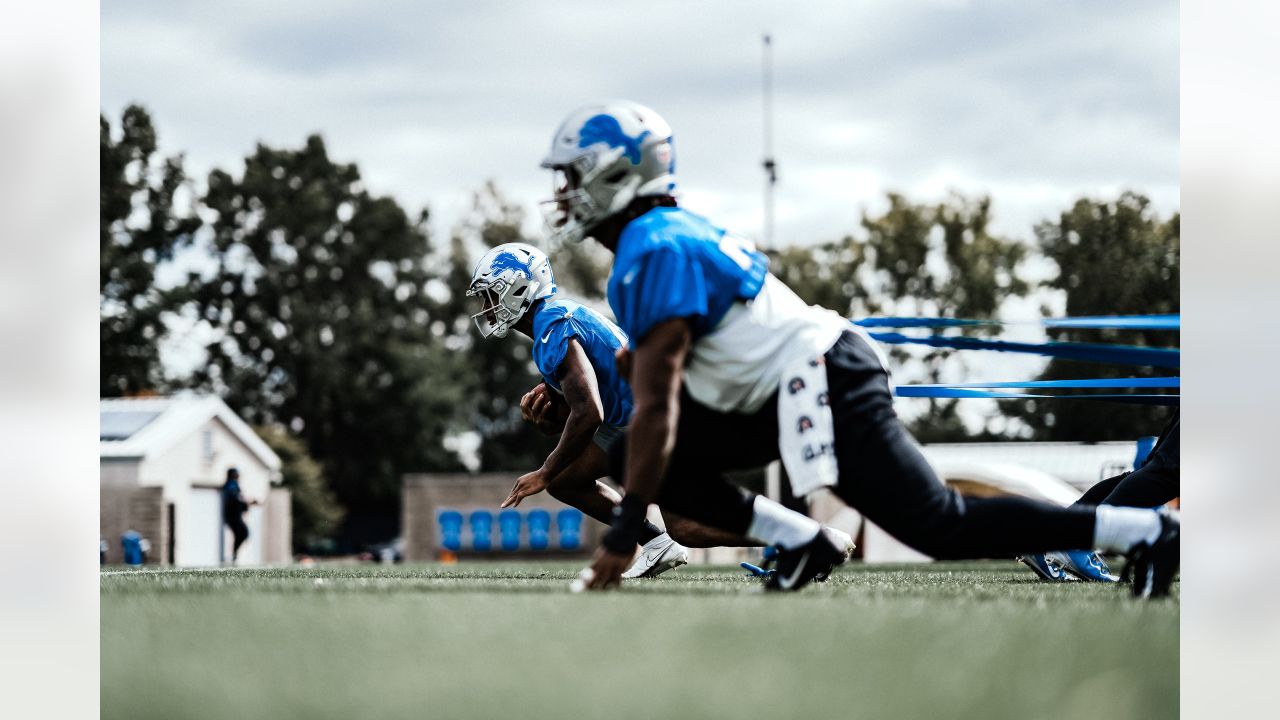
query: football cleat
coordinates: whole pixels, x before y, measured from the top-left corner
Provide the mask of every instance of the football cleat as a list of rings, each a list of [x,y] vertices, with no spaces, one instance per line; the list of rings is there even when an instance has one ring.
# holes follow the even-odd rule
[[[767,545],[762,548],[762,558],[759,566],[753,564],[748,562],[741,562],[739,566],[748,571],[751,576],[767,578],[775,572],[772,568],[777,558],[780,551],[777,545]]]
[[[1180,564],[1180,523],[1177,513],[1162,507],[1158,512],[1160,520],[1160,533],[1152,543],[1140,543],[1129,551],[1122,576],[1125,581],[1132,580],[1132,593],[1135,597],[1144,599],[1165,597],[1169,595],[1171,584]]]
[[[1018,560],[1029,567],[1043,580],[1051,582],[1061,582],[1075,580],[1073,576],[1064,571],[1062,567],[1046,553],[1038,553],[1017,557]]]
[[[778,553],[775,571],[766,577],[764,586],[767,591],[794,591],[800,589],[819,576],[826,577],[838,565],[844,562],[846,556],[843,549],[837,546],[826,532],[820,532],[808,543],[792,550],[782,549]]]
[[[656,577],[664,572],[688,563],[688,549],[676,542],[667,534],[663,533],[642,546],[639,554],[631,566],[621,576],[627,579]]]
[[[1119,577],[1113,574],[1105,562],[1096,551],[1084,550],[1067,551],[1046,553],[1047,558],[1067,573],[1081,580],[1112,583],[1119,581]]]
[[[845,532],[835,528],[823,526],[823,531],[834,546],[841,550],[842,556],[840,563],[847,561],[851,556],[856,546],[852,536]],[[828,579],[830,571],[834,569],[834,564],[831,569],[814,577],[814,581],[819,582],[824,582]]]

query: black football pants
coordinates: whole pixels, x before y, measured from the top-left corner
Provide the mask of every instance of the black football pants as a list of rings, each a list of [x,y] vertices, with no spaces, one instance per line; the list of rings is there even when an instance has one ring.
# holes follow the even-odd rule
[[[1162,432],[1152,452],[1140,468],[1102,481],[1092,487],[1077,501],[1076,505],[1107,505],[1137,507],[1159,507],[1180,496],[1180,467],[1179,412],[1175,411],[1173,417]]]
[[[227,525],[232,532],[233,536],[232,559],[236,559],[239,550],[241,546],[247,539],[249,535],[249,530],[243,518],[238,514],[233,514],[225,516],[225,521]]]
[[[1094,508],[1084,505],[1067,508],[1019,497],[966,498],[943,485],[894,413],[888,379],[872,347],[855,332],[847,331],[825,356],[839,479],[835,492],[852,507],[910,547],[938,559],[999,558],[1066,548],[1087,548],[1093,545]],[[675,447],[657,501],[661,507],[699,522],[743,535],[751,522],[754,495],[727,482],[725,471],[759,467],[779,458],[776,396],[754,413],[720,413],[697,402],[685,393],[682,397]],[[611,475],[622,483],[626,437],[611,447]]]

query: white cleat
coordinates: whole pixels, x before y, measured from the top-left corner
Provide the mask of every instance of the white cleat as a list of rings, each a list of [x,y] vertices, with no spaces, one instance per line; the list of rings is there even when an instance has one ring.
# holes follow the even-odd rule
[[[688,549],[677,543],[667,534],[663,533],[642,546],[639,554],[631,566],[621,576],[626,579],[649,577],[655,577],[669,570],[688,563]]]
[[[841,530],[828,526],[823,526],[823,530],[834,545],[843,552],[846,562],[851,556],[856,547],[856,544],[852,536]]]

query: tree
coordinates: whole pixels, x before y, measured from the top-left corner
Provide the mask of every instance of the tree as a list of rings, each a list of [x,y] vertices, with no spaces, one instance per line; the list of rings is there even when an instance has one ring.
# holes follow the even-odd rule
[[[1056,277],[1045,284],[1065,293],[1067,316],[1177,313],[1179,309],[1180,216],[1176,213],[1166,221],[1157,218],[1148,199],[1138,193],[1124,192],[1115,200],[1080,199],[1054,221],[1045,221],[1034,228],[1041,250],[1060,270]],[[1019,417],[1032,428],[1035,439],[1095,441],[1125,439],[1156,434],[1170,414],[1165,407],[1124,404],[1103,406],[1090,402],[1022,402],[1005,404],[1005,413]],[[1051,330],[1050,337],[1054,340],[1161,346],[1177,345],[1178,335],[1159,331],[1087,330]],[[1040,379],[1074,379],[1090,377],[1151,377],[1177,373],[1167,369],[1126,367],[1056,360],[1049,363]]]
[[[238,179],[219,169],[210,173],[203,203],[212,214],[212,251],[217,267],[210,277],[191,276],[188,286],[203,320],[213,328],[215,340],[207,346],[208,364],[192,378],[193,384],[219,391],[233,408],[254,423],[284,423],[305,440],[310,454],[321,462],[337,498],[348,510],[343,537],[352,546],[387,538],[397,530],[401,474],[411,471],[459,469],[458,459],[441,444],[452,427],[453,407],[462,400],[453,373],[457,365],[441,341],[440,317],[426,292],[430,244],[425,228],[426,212],[413,221],[392,198],[372,196],[363,186],[356,165],[332,162],[320,137],[311,135],[300,150],[279,150],[259,145]]]
[[[123,111],[118,137],[114,137],[109,121],[100,114],[100,392],[102,396],[131,395],[160,389],[164,381],[158,346],[165,333],[164,314],[174,306],[172,297],[155,286],[156,266],[172,258],[176,250],[188,244],[201,223],[191,211],[178,209],[177,195],[186,185],[182,156],[157,158],[157,135],[147,111],[132,104]]]
[[[867,259],[867,246],[849,235],[839,241],[810,246],[794,246],[765,252],[770,258],[770,271],[807,302],[830,309],[845,315],[852,315],[856,307],[865,307],[868,300],[867,287],[859,276]]]
[[[290,490],[291,508],[292,546],[295,552],[302,551],[314,552],[332,544],[346,513],[326,482],[322,466],[310,456],[304,442],[291,434],[282,424],[256,426],[254,430],[282,460],[282,485]]]
[[[988,197],[970,198],[957,194],[936,205],[918,205],[895,193],[888,194],[888,209],[878,216],[864,214],[861,225],[864,237],[846,236],[842,241],[808,248],[792,248],[772,253],[771,269],[807,301],[854,316],[891,315],[994,318],[1005,299],[1025,294],[1029,287],[1015,273],[1027,250],[1021,243],[992,235],[988,229],[992,204]],[[924,442],[969,439],[972,435],[958,414],[958,400],[929,400],[926,409],[909,423],[912,432]],[[898,380],[938,382],[948,365],[960,373],[965,359],[945,350],[931,350],[922,354],[895,347],[890,350]]]

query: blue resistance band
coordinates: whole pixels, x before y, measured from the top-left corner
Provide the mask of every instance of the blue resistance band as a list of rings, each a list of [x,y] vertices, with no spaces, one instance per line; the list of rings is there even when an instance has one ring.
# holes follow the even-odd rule
[[[1162,315],[1105,316],[1047,319],[1042,322],[1046,327],[1053,328],[1088,329],[1163,330],[1180,331],[1180,314]]]
[[[1028,343],[965,337],[952,337],[940,336],[912,337],[897,333],[870,332],[869,336],[880,342],[888,344],[918,344],[934,347],[967,350],[983,350],[1029,354],[1072,360],[1166,368],[1178,368],[1180,364],[1180,350],[1175,348],[1156,348],[1122,345],[1066,342]]]
[[[875,317],[856,320],[855,324],[865,328],[932,328],[937,329],[988,326],[1005,326],[1027,324],[1039,324],[1047,328],[1062,329],[1115,329],[1138,330],[1180,330],[1180,314],[1162,315],[1102,316],[1084,317],[1052,318],[1027,323],[987,320],[934,317],[913,318],[905,317]]]
[[[913,384],[902,387],[921,388],[964,388],[985,389],[1000,388],[1015,389],[1050,388],[1073,389],[1092,388],[1115,389],[1144,388],[1180,388],[1180,377],[1157,377],[1155,378],[1117,378],[1023,381],[978,382],[966,383]]]
[[[914,386],[909,385],[895,387],[895,393],[898,397],[909,398],[987,399],[1074,399],[1139,404],[1175,406],[1180,404],[1180,394],[1082,394],[1078,393],[1049,395],[973,389],[941,386]]]

